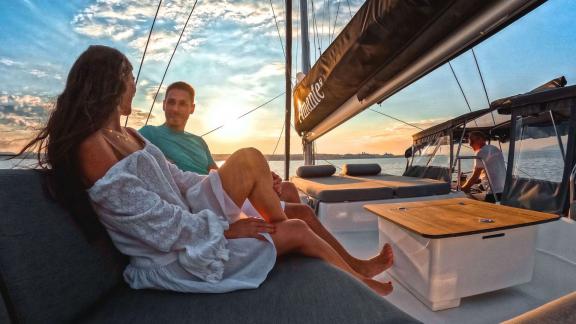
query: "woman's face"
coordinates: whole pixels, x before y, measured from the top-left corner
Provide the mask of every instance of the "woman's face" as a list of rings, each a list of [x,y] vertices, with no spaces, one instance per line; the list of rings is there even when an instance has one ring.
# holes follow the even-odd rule
[[[120,115],[126,116],[130,115],[131,112],[132,100],[135,94],[136,89],[135,86],[134,77],[131,70],[124,78],[125,88],[126,89],[121,98],[119,107],[118,107]]]

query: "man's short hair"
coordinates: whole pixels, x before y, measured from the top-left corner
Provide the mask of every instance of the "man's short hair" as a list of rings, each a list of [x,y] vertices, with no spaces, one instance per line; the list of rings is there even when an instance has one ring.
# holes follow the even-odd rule
[[[480,131],[473,131],[469,134],[469,138],[470,140],[477,139],[487,141],[488,139],[488,138],[485,133],[484,133]]]
[[[193,87],[187,83],[182,81],[178,81],[173,83],[168,86],[165,95],[166,93],[166,97],[170,91],[174,89],[182,90],[188,92],[189,95],[192,103],[194,102],[195,95],[195,91]]]

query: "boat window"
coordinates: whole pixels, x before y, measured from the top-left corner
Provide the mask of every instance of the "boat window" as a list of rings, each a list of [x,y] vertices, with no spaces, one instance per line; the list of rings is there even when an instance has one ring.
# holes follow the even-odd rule
[[[531,116],[519,118],[516,125],[516,147],[515,147],[513,176],[523,178],[543,180],[560,183],[562,179],[564,167],[564,156],[566,151],[568,122],[555,120],[549,113],[544,113],[538,116]],[[539,120],[535,123],[536,118]]]
[[[420,149],[417,150],[414,155],[412,165],[415,166],[422,166],[426,167],[428,166],[449,167],[450,152],[449,139],[448,135],[443,137],[440,137],[432,141]]]

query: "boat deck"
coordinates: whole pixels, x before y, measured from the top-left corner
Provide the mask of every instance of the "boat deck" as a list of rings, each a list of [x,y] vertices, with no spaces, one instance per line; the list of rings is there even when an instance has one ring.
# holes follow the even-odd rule
[[[425,323],[497,323],[514,317],[576,290],[576,263],[567,258],[553,254],[537,247],[535,268],[532,282],[484,294],[463,298],[459,307],[436,312],[432,311],[415,297],[405,288],[384,273],[375,278],[382,281],[392,280],[394,284],[394,292],[386,298],[396,306],[417,319]],[[338,233],[335,234],[342,244],[355,256],[361,258],[368,258],[378,253],[378,231]],[[554,240],[558,238],[549,235],[546,239]],[[568,226],[576,226],[575,224],[556,224]],[[539,235],[541,241],[543,236]]]

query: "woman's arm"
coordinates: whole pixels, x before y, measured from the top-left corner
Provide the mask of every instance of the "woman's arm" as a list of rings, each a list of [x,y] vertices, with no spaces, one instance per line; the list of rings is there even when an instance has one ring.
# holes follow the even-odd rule
[[[147,185],[136,175],[118,172],[108,177],[97,186],[90,190],[91,199],[96,206],[102,222],[113,229],[138,240],[154,249],[164,252],[174,251],[178,253],[178,260],[185,270],[208,282],[216,282],[222,279],[224,267],[224,262],[228,260],[227,241],[223,232],[229,228],[228,222],[224,218],[207,209],[194,214],[178,205],[170,203],[154,192],[147,189]]]

